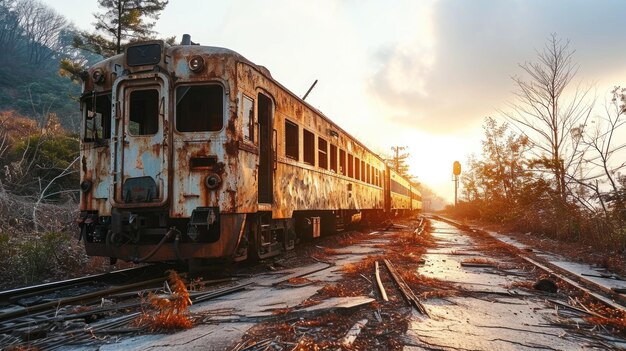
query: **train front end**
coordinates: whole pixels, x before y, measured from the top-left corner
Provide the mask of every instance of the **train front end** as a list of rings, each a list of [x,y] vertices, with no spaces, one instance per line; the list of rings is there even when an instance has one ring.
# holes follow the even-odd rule
[[[239,135],[236,123],[237,100],[231,92],[235,87],[237,54],[225,49],[188,45],[169,46],[159,40],[129,45],[123,53],[94,65],[83,75],[84,87],[81,102],[83,121],[81,151],[81,170],[80,235],[85,244],[87,255],[138,262],[186,260],[196,258],[236,258],[245,245],[240,245],[246,215],[237,213],[237,141]]]

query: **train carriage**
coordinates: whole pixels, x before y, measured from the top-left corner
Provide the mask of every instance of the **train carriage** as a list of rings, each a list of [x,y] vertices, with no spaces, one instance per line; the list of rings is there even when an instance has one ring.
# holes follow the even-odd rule
[[[133,43],[121,54],[94,65],[83,76],[84,86],[81,102],[83,125],[81,136],[81,213],[79,223],[87,254],[142,262],[218,258],[241,260],[250,256],[264,258],[292,248],[299,238],[318,236],[364,218],[375,218],[397,212],[414,210],[421,206],[409,182],[388,168],[384,161],[322,114],[274,80],[268,70],[227,49],[192,45],[187,35],[181,45],[170,46],[160,41]]]

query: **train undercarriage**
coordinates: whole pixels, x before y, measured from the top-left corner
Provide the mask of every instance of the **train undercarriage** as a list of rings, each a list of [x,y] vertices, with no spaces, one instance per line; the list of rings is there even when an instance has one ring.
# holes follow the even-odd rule
[[[113,210],[111,216],[99,216],[97,212],[87,211],[82,212],[79,220],[80,232],[80,239],[85,240],[87,255],[110,257],[113,262],[118,259],[137,263],[159,261],[185,261],[193,259],[211,259],[233,261],[255,260],[268,258],[294,248],[298,242],[341,231],[360,222],[379,222],[386,218],[382,210],[370,210],[300,211],[294,212],[292,218],[280,219],[272,219],[272,212],[260,212],[249,214],[220,214],[218,208],[202,207],[194,210],[190,219],[170,219],[166,211],[161,212],[151,209],[147,211],[131,211]]]

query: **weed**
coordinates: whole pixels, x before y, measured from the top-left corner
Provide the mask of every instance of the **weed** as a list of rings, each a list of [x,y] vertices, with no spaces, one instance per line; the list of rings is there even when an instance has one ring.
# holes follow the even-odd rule
[[[189,296],[189,293],[184,282],[174,270],[168,270],[169,275],[168,279],[172,292],[171,296],[163,297],[152,294],[149,295],[150,306],[154,309],[154,313],[143,313],[136,322],[137,325],[146,325],[152,330],[166,331],[171,330],[191,328],[193,324],[188,314],[188,308],[192,303]]]

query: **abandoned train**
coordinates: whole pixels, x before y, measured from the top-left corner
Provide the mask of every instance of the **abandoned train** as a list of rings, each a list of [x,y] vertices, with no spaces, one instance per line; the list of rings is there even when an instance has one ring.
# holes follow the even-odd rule
[[[83,73],[84,87],[81,102],[83,120],[80,167],[81,171],[80,232],[87,254],[141,262],[220,258],[238,261],[251,256],[264,258],[292,248],[300,236],[315,237],[365,218],[378,218],[421,208],[420,192],[411,183],[389,168],[384,161],[318,111],[274,80],[266,68],[252,63],[234,51],[222,48],[193,45],[186,34],[181,45],[170,46],[160,41],[134,43],[126,47],[124,53],[100,62]]]

